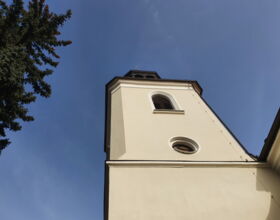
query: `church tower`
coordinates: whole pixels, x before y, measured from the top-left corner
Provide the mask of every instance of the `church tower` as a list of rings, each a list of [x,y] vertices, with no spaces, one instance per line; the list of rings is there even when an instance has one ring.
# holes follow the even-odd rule
[[[261,168],[265,169],[266,164],[257,162],[246,151],[202,98],[202,89],[197,81],[161,79],[156,72],[132,70],[123,77],[116,77],[109,82],[106,87],[106,117],[105,146],[106,158],[104,214],[106,220],[195,220],[216,219],[226,220],[246,219],[260,219],[268,213],[256,211],[259,208],[264,209],[264,203],[270,199],[262,193],[256,193],[256,169]],[[255,210],[253,214],[248,218],[248,206]]]

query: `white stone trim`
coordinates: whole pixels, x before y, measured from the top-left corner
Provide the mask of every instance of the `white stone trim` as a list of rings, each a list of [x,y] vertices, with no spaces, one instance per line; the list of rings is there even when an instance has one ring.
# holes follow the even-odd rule
[[[267,163],[261,162],[250,162],[226,161],[196,161],[106,161],[106,164],[110,166],[159,166],[172,167],[176,166],[181,167],[229,167],[248,168],[268,168],[271,166]]]
[[[179,90],[190,90],[195,91],[190,83],[178,83],[164,82],[160,82],[152,81],[154,82],[146,81],[128,81],[122,82],[124,81],[120,80],[110,88],[111,93],[113,93],[118,89],[121,87],[124,88],[130,88],[155,89],[160,89]]]
[[[185,113],[185,111],[183,110],[164,110],[154,109],[153,112],[153,114],[171,114],[184,115]]]

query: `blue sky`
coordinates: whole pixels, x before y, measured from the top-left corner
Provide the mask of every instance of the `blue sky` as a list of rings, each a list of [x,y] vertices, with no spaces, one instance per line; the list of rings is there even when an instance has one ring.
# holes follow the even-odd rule
[[[249,152],[258,155],[269,130],[279,105],[280,63],[280,2],[276,0],[211,0],[178,0],[174,1],[164,0],[99,0],[48,0],[51,10],[59,13],[69,9],[73,9],[73,17],[62,29],[64,39],[72,39],[73,45],[58,50],[62,58],[59,66],[48,80],[52,85],[53,93],[50,99],[40,99],[30,106],[30,112],[37,119],[33,122],[23,124],[23,131],[10,134],[12,144],[0,155],[0,219],[7,220],[27,219],[32,220],[74,220],[78,219],[89,220],[103,219],[103,177],[105,155],[103,151],[105,84],[116,75],[121,76],[131,69],[155,70],[164,78],[197,80],[204,89],[203,96],[233,132]]]

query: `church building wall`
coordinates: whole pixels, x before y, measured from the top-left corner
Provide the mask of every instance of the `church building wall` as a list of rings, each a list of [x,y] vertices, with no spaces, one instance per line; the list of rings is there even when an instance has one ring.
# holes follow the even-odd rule
[[[208,219],[215,220],[279,220],[280,214],[280,177],[270,168],[241,167],[207,166],[201,166],[195,165],[191,166],[167,165],[119,165],[115,164],[110,166],[110,180],[109,220],[168,220],[172,219],[177,220],[184,220],[188,219],[197,220],[204,220]]]
[[[105,180],[105,207],[104,212],[105,220],[207,220],[280,220],[280,185],[279,164],[280,152],[279,131],[277,137],[268,157],[268,162],[259,161],[248,153],[215,114],[201,97],[200,86],[193,81],[171,80],[162,80],[156,73],[141,71],[131,71],[124,77],[118,77],[112,80],[107,86],[107,111],[105,149],[107,154]],[[173,146],[174,140],[183,140],[192,141],[195,151],[191,152],[181,152]],[[152,97],[157,94],[166,97],[170,102],[166,108],[155,108],[156,104]],[[157,77],[150,80],[144,77],[153,76]],[[141,79],[128,78],[132,76]]]
[[[118,129],[111,129],[110,152],[110,159],[115,160],[198,160],[209,160],[214,161],[218,160],[239,161],[254,161],[251,157],[247,155],[235,139],[230,134],[193,89],[192,87],[185,84],[175,87],[164,85],[158,85],[138,87],[132,84],[128,85],[121,84],[118,88],[114,89],[112,96],[116,96],[115,92],[120,95],[122,104],[119,108],[114,108],[114,112],[111,123],[114,127],[114,120],[120,120]],[[160,112],[154,111],[154,107],[150,96],[158,92],[163,92],[171,96],[178,106],[178,110],[182,110],[182,112]],[[170,145],[170,140],[174,137],[186,137],[191,139],[198,143],[200,151],[192,155],[185,155],[174,151]],[[119,119],[114,119],[116,114]],[[125,141],[120,139],[125,137]],[[120,131],[124,134],[119,135]]]

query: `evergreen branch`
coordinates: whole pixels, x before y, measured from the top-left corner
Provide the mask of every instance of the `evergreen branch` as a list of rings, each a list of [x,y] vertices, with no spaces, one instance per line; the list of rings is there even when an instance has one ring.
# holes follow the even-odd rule
[[[35,119],[28,114],[28,109],[26,105],[36,100],[36,95],[47,97],[51,96],[51,86],[45,81],[45,77],[53,73],[53,70],[46,68],[46,64],[55,67],[59,64],[52,58],[59,58],[59,55],[54,51],[58,47],[70,45],[72,41],[65,41],[56,38],[60,35],[58,28],[62,26],[71,16],[71,11],[69,10],[64,14],[56,14],[50,11],[44,0],[30,0],[27,9],[24,9],[24,0],[15,0],[8,6],[4,1],[0,0],[0,151],[10,144],[9,140],[6,136],[5,130],[19,131],[22,128],[18,119],[25,121],[31,121]],[[26,91],[27,86],[31,86],[32,91]]]

